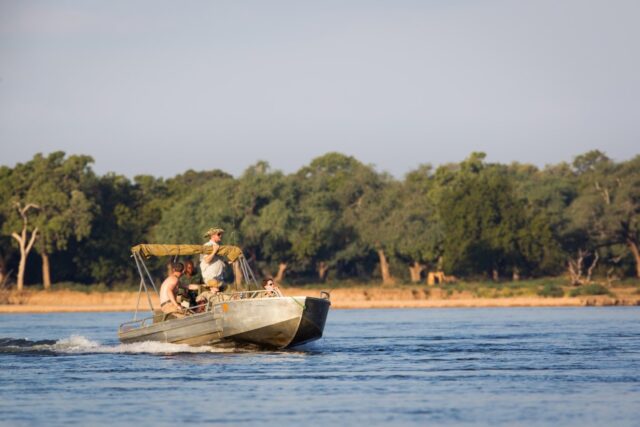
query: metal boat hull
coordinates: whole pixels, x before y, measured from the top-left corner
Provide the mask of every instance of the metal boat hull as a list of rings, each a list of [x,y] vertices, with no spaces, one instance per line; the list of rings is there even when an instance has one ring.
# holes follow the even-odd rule
[[[329,299],[306,297],[275,297],[273,298],[241,299],[216,303],[209,312],[192,315],[182,319],[174,319],[139,327],[123,328],[119,331],[119,338],[124,343],[147,341],[154,341],[195,345],[213,345],[227,341],[254,344],[267,347],[284,348],[296,346],[318,339],[322,336],[330,304]]]

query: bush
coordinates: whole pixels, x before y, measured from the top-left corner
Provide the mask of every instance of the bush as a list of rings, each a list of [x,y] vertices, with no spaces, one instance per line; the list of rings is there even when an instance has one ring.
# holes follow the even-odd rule
[[[587,284],[589,285],[584,285],[572,290],[570,294],[573,297],[577,296],[598,295],[611,295],[609,289],[602,285],[598,284]]]
[[[564,296],[564,290],[559,286],[555,284],[548,283],[541,289],[536,293],[540,296],[545,297],[559,298]]]

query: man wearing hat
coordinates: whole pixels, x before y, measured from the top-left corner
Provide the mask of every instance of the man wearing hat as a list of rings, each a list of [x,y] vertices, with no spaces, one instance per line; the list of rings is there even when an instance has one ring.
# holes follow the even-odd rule
[[[211,296],[224,289],[224,270],[225,264],[223,259],[216,255],[221,243],[224,230],[220,228],[210,228],[203,237],[211,239],[203,246],[213,246],[212,254],[200,254],[200,268],[205,285],[209,288],[209,291],[202,293],[196,301],[201,302],[210,298]]]

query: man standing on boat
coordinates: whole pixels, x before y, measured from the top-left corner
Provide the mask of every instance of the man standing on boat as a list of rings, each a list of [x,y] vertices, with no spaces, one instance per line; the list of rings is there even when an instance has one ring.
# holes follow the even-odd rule
[[[198,302],[206,300],[220,291],[224,290],[224,269],[225,265],[224,260],[220,257],[216,255],[221,243],[224,230],[220,228],[210,228],[203,236],[211,239],[203,246],[213,246],[212,254],[200,254],[200,269],[205,285],[209,290],[201,294],[198,298]]]
[[[163,282],[160,289],[160,308],[164,314],[171,315],[175,318],[181,318],[185,317],[183,310],[177,302],[176,296],[179,285],[179,281],[184,269],[184,265],[180,262],[172,264],[172,272]]]

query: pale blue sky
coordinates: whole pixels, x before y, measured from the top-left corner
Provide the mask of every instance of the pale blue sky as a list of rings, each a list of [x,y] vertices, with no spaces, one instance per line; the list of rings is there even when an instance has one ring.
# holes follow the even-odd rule
[[[299,1],[0,1],[0,164],[10,165],[30,159],[37,152],[63,151],[94,156],[96,172],[113,171],[131,176],[142,173],[168,177],[192,168],[198,170],[219,168],[236,175],[258,160],[266,160],[276,169],[292,172],[327,151],[341,151],[399,177],[422,163],[440,164],[464,159],[471,151],[487,151],[489,161],[546,164],[567,161],[588,150],[599,148],[618,161],[640,154],[640,1],[537,0],[529,1]]]

